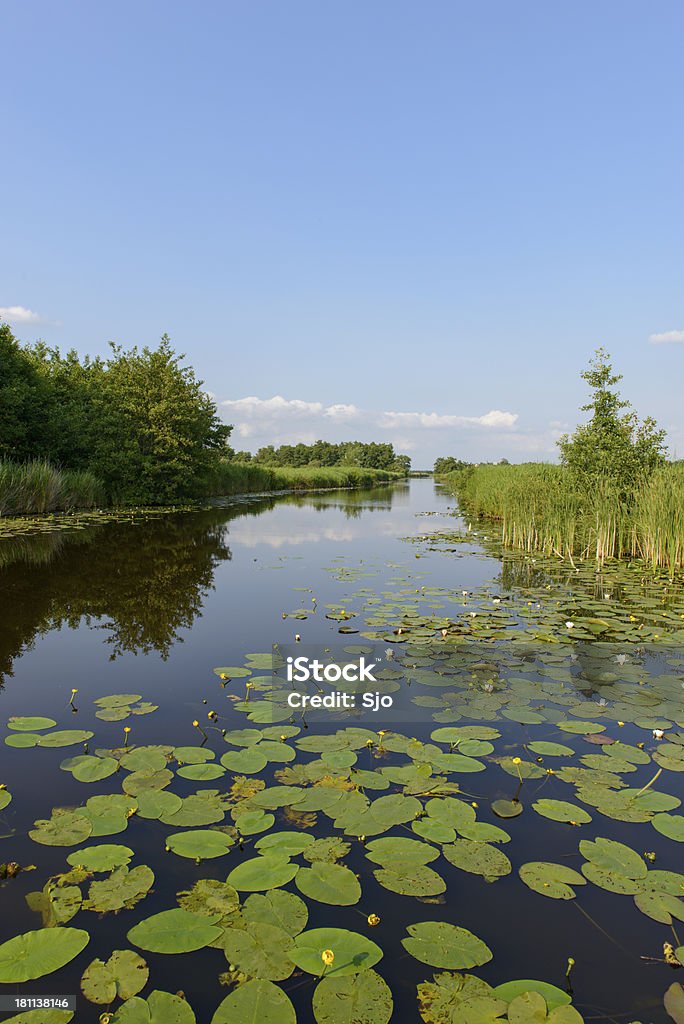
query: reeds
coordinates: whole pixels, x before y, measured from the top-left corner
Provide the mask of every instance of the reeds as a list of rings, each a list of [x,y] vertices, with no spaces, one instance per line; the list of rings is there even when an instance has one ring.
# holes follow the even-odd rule
[[[380,483],[401,479],[402,474],[384,470],[367,469],[351,466],[313,467],[272,467],[264,465],[226,461],[215,469],[205,485],[205,493],[208,497],[260,492],[309,490],[335,488],[360,488],[376,486]]]
[[[102,483],[93,475],[85,471],[60,470],[43,460],[33,460],[23,463],[17,463],[7,460],[0,460],[0,515],[6,516],[21,515],[38,515],[56,511],[67,511],[78,508],[92,508],[104,500]]]
[[[530,552],[535,551],[568,559],[587,558],[602,563],[610,559],[640,559],[655,567],[672,571],[684,567],[684,466],[672,464],[658,470],[626,493],[607,477],[594,478],[582,487],[566,468],[557,465],[531,463],[512,466],[487,465],[468,468],[441,478],[444,483],[456,492],[465,512],[501,522],[501,538],[504,546]]]

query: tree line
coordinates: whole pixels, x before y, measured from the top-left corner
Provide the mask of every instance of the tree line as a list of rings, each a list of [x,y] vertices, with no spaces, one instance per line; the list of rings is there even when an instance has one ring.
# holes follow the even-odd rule
[[[274,466],[311,467],[351,466],[367,469],[387,470],[394,472],[409,473],[411,461],[409,456],[396,453],[392,444],[388,443],[350,441],[337,443],[318,440],[312,444],[281,445],[277,447],[270,445],[262,447],[253,455],[249,452],[236,452],[234,458],[239,461],[251,461],[258,464]]]

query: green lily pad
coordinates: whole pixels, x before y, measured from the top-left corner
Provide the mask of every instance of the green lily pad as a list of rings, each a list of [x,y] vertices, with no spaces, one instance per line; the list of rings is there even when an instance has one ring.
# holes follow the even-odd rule
[[[481,875],[490,880],[505,876],[511,872],[511,863],[507,856],[501,851],[487,843],[478,842],[462,839],[443,846],[442,851],[445,857],[450,863],[464,871]]]
[[[295,965],[288,955],[293,946],[293,940],[290,934],[278,926],[260,921],[256,922],[247,921],[242,928],[226,928],[222,938],[222,943],[227,960],[240,971],[254,978],[276,981],[287,979],[293,972]]]
[[[573,756],[576,752],[571,748],[562,744],[554,742],[541,741],[538,741],[527,744],[528,749],[534,753],[543,756]]]
[[[500,998],[509,1003],[519,996],[527,992],[534,992],[540,994],[545,1000],[548,1011],[552,1011],[556,1008],[569,1005],[572,998],[564,991],[549,983],[535,980],[526,979],[507,982],[495,987],[493,991]]]
[[[8,790],[4,789],[0,789],[0,811],[4,810],[12,801],[12,794]]]
[[[75,813],[86,821],[90,822],[92,830],[91,835],[97,837],[117,834],[126,830],[129,818],[137,808],[137,801],[130,796],[119,794],[96,795],[87,800],[85,807],[77,809]]]
[[[303,900],[295,894],[279,889],[273,889],[263,894],[254,893],[246,899],[243,909],[243,916],[245,920],[258,924],[263,923],[276,925],[292,936],[299,934],[306,926],[308,919],[308,910]]]
[[[54,727],[57,723],[52,718],[38,716],[32,717],[12,716],[7,723],[8,728],[14,731],[29,732],[37,732]]]
[[[133,944],[151,952],[171,954],[189,952],[203,948],[218,939],[222,933],[222,929],[216,926],[220,919],[218,915],[209,916],[190,912],[180,908],[176,908],[156,914],[144,920],[132,928],[128,933],[128,940]]]
[[[583,809],[571,803],[565,801],[548,799],[541,799],[532,804],[533,809],[542,816],[558,822],[562,822],[580,824],[588,823],[592,821],[591,815]]]
[[[129,870],[128,866],[122,866],[115,869],[108,878],[100,881],[93,881],[90,886],[87,899],[83,905],[84,909],[95,911],[99,913],[118,911],[125,908],[130,909],[146,896],[154,883],[154,872],[146,865],[141,865]]]
[[[523,804],[518,800],[513,800],[499,799],[492,802],[491,806],[494,814],[503,819],[510,819],[519,816],[523,811]]]
[[[110,1004],[117,998],[125,1000],[133,997],[145,986],[149,977],[149,970],[144,959],[132,950],[115,950],[106,962],[96,959],[87,967],[81,979],[81,989],[84,995],[90,1002],[103,1005]]]
[[[196,1017],[188,1003],[179,996],[155,989],[146,1000],[136,996],[121,1005],[111,1018],[110,1024],[196,1024]]]
[[[44,928],[51,928],[69,922],[81,908],[83,900],[80,888],[76,885],[66,885],[56,886],[49,881],[42,891],[31,892],[26,895],[26,902],[31,910],[41,914]]]
[[[577,895],[571,885],[586,885],[586,880],[581,874],[566,866],[548,862],[528,862],[519,868],[519,875],[522,881],[530,888],[542,895],[555,899],[572,899]]]
[[[167,764],[167,757],[164,750],[157,746],[142,746],[131,749],[121,757],[121,762],[122,767],[131,772],[147,771],[154,772],[163,770]]]
[[[411,827],[415,834],[432,842],[443,843],[453,842],[456,837],[456,832],[454,828],[449,825],[435,819],[426,816],[413,822]]]
[[[74,867],[80,866],[89,872],[102,872],[111,871],[118,867],[125,866],[129,863],[133,855],[133,851],[126,846],[111,844],[103,844],[77,850],[68,855],[67,862]]]
[[[195,781],[212,781],[225,775],[225,769],[219,765],[210,763],[203,764],[195,764],[179,767],[176,774],[183,778]]]
[[[357,878],[351,870],[341,865],[323,862],[317,862],[310,868],[301,868],[296,874],[296,884],[299,890],[306,896],[319,902],[339,906],[348,906],[356,904],[361,899],[361,888]]]
[[[182,798],[167,790],[159,790],[157,791],[147,791],[139,794],[136,798],[138,804],[137,813],[139,817],[153,820],[170,819],[183,805]],[[221,811],[221,816],[218,821],[224,816]]]
[[[402,895],[418,897],[427,897],[436,896],[446,891],[446,884],[444,880],[437,872],[423,864],[414,864],[401,870],[394,870],[390,868],[380,869],[374,871],[375,878],[384,888]]]
[[[270,834],[259,839],[255,844],[256,849],[261,853],[269,852],[281,854],[290,857],[303,853],[315,840],[310,834],[301,832],[285,831]]]
[[[90,940],[89,934],[85,930],[69,927],[60,927],[27,932],[17,936],[0,945],[0,983],[6,984],[21,983],[41,978],[60,969],[70,962],[84,950]]]
[[[90,836],[93,830],[93,826],[91,822],[80,814],[61,808],[54,808],[50,820],[38,820],[34,823],[36,827],[28,833],[32,840],[42,845],[55,846],[70,846],[82,842]]]
[[[634,895],[634,902],[638,909],[647,916],[654,920],[664,924],[671,925],[673,920],[684,921],[684,902],[677,897],[667,893],[659,892],[641,892]]]
[[[655,815],[651,820],[651,823],[656,830],[663,835],[677,842],[684,842],[684,816],[663,813]]]
[[[201,830],[197,829],[173,834],[166,838],[166,847],[178,855],[199,861],[224,856],[234,844],[233,838],[224,832],[213,830]]]
[[[41,737],[36,733],[25,733],[19,732],[5,737],[4,742],[7,746],[15,748],[29,748],[37,746]]]
[[[133,772],[123,780],[122,787],[123,791],[131,796],[136,796],[144,792],[164,790],[173,780],[173,774],[169,769],[163,768],[158,770],[150,769],[137,770]]]
[[[96,699],[92,702],[100,707],[107,708],[113,708],[126,707],[133,704],[142,699],[141,695],[131,694],[115,694]]]
[[[214,759],[215,755],[214,751],[207,747],[193,746],[180,746],[173,748],[173,756],[179,764],[189,765],[192,764],[201,764]]]
[[[280,887],[292,880],[300,869],[298,865],[293,863],[281,856],[273,855],[257,856],[240,864],[229,874],[227,882],[239,891],[258,892]]]
[[[73,777],[79,781],[85,783],[90,783],[103,780],[114,774],[118,769],[119,763],[116,759],[109,757],[102,758],[93,756],[85,756],[79,759],[79,763],[73,768],[72,773]]]
[[[222,1001],[211,1020],[211,1024],[296,1024],[296,1013],[290,1000],[280,987],[267,980],[251,980],[239,986]]]
[[[585,858],[604,870],[617,873],[633,879],[645,878],[647,873],[647,866],[641,857],[635,851],[621,843],[600,837],[594,841],[588,840],[582,840],[579,845],[580,851]]]
[[[308,973],[320,977],[325,966],[325,977],[338,977],[355,974],[373,968],[384,955],[379,946],[366,937],[358,933],[338,928],[318,928],[302,932],[296,937],[290,955],[297,966]],[[332,964],[326,967],[322,958],[323,951],[331,950],[335,958]]]
[[[402,946],[416,959],[431,966],[459,970],[480,966],[492,959],[492,952],[483,941],[469,931],[445,922],[433,922],[416,923],[408,926],[409,938],[402,939]]]
[[[391,989],[375,970],[368,970],[361,973],[349,976],[323,977],[314,990],[313,999],[313,1011],[317,1024],[388,1024],[393,1013],[393,1001]]]

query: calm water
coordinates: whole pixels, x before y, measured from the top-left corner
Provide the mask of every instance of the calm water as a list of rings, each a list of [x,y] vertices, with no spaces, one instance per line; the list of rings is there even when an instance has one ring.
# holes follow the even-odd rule
[[[90,747],[117,747],[122,741],[122,724],[97,721],[92,700],[110,693],[136,693],[160,706],[153,715],[132,719],[131,743],[196,744],[195,718],[206,723],[207,707],[219,709],[225,728],[243,728],[245,716],[232,709],[213,672],[214,666],[243,664],[246,652],[269,652],[273,643],[292,643],[297,632],[305,643],[341,643],[337,621],[324,618],[328,605],[351,607],[361,590],[379,594],[396,590],[397,584],[476,591],[490,583],[496,592],[502,563],[471,548],[449,554],[417,548],[405,538],[455,525],[443,515],[454,502],[427,478],[371,492],[330,492],[305,497],[253,498],[206,510],[48,534],[32,539],[0,542],[0,722],[14,715],[38,714],[55,718],[59,728],[87,728],[97,732]],[[357,907],[334,908],[334,926],[367,932],[365,917],[375,911],[383,921],[371,936],[385,951],[378,969],[394,990],[394,1022],[417,1021],[415,984],[431,977],[433,970],[410,957],[400,944],[407,922],[449,920],[485,939],[495,955],[491,963],[472,972],[494,984],[517,978],[540,978],[562,985],[568,956],[575,957],[575,1004],[588,1020],[665,1022],[662,994],[677,977],[669,967],[640,959],[661,956],[663,941],[674,941],[671,929],[638,913],[629,898],[586,885],[580,900],[556,901],[532,894],[517,878],[517,866],[530,860],[567,861],[567,827],[529,813],[500,824],[513,836],[506,849],[514,872],[493,884],[447,865],[439,869],[449,883],[444,904],[433,904],[388,892],[376,883],[358,842],[344,863],[362,876],[363,898]],[[40,918],[26,908],[25,895],[65,868],[69,848],[37,845],[25,836],[34,820],[48,817],[53,806],[76,805],[94,793],[119,791],[111,778],[91,789],[58,768],[61,761],[81,748],[14,750],[0,744],[0,779],[13,793],[13,802],[0,816],[0,860],[37,866],[0,887],[0,942],[40,925]],[[82,971],[92,958],[129,947],[125,933],[138,920],[175,905],[174,894],[202,877],[225,878],[235,861],[213,860],[201,865],[163,852],[158,823],[132,818],[126,833],[96,842],[122,842],[136,850],[135,864],[148,863],[157,875],[154,890],[133,910],[103,917],[81,911],[70,924],[91,931],[88,949],[56,975],[0,991],[76,992]],[[221,950],[207,949],[177,957],[146,954],[154,987],[185,992],[200,1022],[208,1021],[226,991],[215,980],[227,966]],[[682,846],[665,839],[647,826],[611,821],[597,814],[581,837],[608,836],[658,855],[658,868],[683,869]],[[510,792],[493,769],[458,781],[482,804]],[[303,1023],[311,1022],[311,977],[302,974],[283,983]],[[330,908],[309,901],[309,928],[331,924]],[[514,722],[496,722],[511,750],[524,727]],[[82,1000],[76,1022],[95,1023],[101,1010]],[[316,598],[316,614],[303,620],[282,616],[311,603]],[[650,765],[629,779],[629,786],[645,784],[653,773]],[[179,779],[173,790],[183,796],[196,790],[198,784]],[[412,734],[426,739],[432,727],[418,724]],[[72,687],[78,690],[75,713],[68,704]],[[572,800],[571,788],[552,795]],[[483,809],[481,820],[498,821]]]

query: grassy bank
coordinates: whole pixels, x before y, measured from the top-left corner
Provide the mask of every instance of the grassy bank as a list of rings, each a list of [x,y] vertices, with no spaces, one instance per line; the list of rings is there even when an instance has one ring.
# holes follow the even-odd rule
[[[531,552],[536,551],[569,559],[589,558],[601,563],[609,559],[640,559],[652,566],[674,571],[684,567],[684,465],[670,464],[655,472],[626,495],[617,491],[608,480],[601,480],[584,490],[579,490],[567,468],[548,464],[470,467],[438,478],[458,495],[462,507],[468,514],[500,522],[503,546]]]
[[[86,471],[59,470],[42,460],[32,460],[22,464],[0,459],[0,516],[42,515],[46,513],[87,509],[108,504],[104,486],[94,475]],[[272,467],[231,461],[219,464],[205,481],[202,492],[195,495],[195,499],[274,491],[302,491],[329,488],[365,488],[403,478],[401,473],[355,467]]]
[[[23,463],[15,463],[8,460],[0,460],[0,515],[5,516],[41,514],[58,511],[67,511],[78,508],[92,508],[104,502],[104,489],[100,481],[92,474],[86,471],[59,470],[43,460],[33,460]]]
[[[404,474],[383,470],[368,469],[351,466],[311,467],[275,467],[231,461],[224,463],[216,469],[207,483],[206,496],[221,496],[270,491],[310,490],[328,488],[364,488],[401,479]]]

